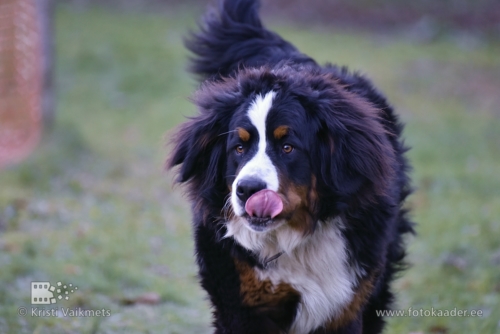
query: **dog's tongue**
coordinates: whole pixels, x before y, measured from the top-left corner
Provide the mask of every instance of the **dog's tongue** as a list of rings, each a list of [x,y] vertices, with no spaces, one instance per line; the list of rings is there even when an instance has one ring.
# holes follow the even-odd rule
[[[258,192],[254,194],[246,201],[245,208],[246,212],[252,217],[264,218],[267,217],[273,218],[277,216],[283,209],[283,203],[281,199],[277,193],[271,190],[266,189]]]

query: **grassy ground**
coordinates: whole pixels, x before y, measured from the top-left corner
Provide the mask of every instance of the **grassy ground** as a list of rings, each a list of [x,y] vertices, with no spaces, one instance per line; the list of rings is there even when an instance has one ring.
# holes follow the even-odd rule
[[[163,172],[163,161],[166,155],[163,136],[193,110],[187,99],[195,84],[184,72],[186,53],[182,46],[182,37],[198,15],[191,12],[173,11],[164,16],[149,14],[113,14],[97,10],[75,12],[63,7],[57,14],[57,79],[59,103],[57,124],[33,156],[22,164],[0,173],[0,333],[208,333],[210,317],[204,294],[197,285],[193,260],[188,207],[180,189],[172,189],[172,176]],[[413,148],[409,154],[414,166],[414,182],[418,189],[410,201],[418,227],[418,237],[410,240],[410,261],[414,265],[396,284],[399,309],[482,310],[483,317],[393,317],[386,333],[500,333],[500,108],[500,43],[492,41],[460,42],[462,37],[451,34],[429,44],[417,44],[405,33],[376,34],[274,24],[281,34],[321,62],[332,60],[367,73],[388,96],[407,124],[405,138]],[[30,285],[31,281],[61,281],[79,287],[68,299],[48,308],[110,309],[111,317],[45,317],[19,316],[19,307],[26,307],[31,314]]]

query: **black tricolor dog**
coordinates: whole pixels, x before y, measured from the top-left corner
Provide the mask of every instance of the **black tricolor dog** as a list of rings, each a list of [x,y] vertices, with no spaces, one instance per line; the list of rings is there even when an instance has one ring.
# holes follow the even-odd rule
[[[186,46],[195,54],[191,70],[205,79],[194,98],[200,113],[182,125],[173,141],[173,152],[168,164],[169,168],[180,165],[178,182],[187,183],[193,211],[196,253],[201,283],[212,301],[215,333],[381,333],[385,321],[375,313],[389,307],[393,298],[389,285],[396,272],[402,268],[404,255],[403,234],[413,231],[402,203],[410,192],[407,162],[403,155],[406,150],[400,138],[402,126],[383,96],[363,76],[332,65],[321,66],[277,35],[265,29],[257,15],[257,0],[227,0],[206,16],[199,34],[192,35]]]

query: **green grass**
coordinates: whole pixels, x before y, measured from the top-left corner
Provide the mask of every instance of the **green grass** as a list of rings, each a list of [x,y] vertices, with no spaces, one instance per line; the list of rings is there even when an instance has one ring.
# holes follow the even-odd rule
[[[180,188],[172,188],[172,175],[162,172],[166,151],[163,136],[194,110],[187,98],[197,85],[185,72],[187,53],[182,46],[182,36],[193,26],[197,13],[186,11],[173,11],[162,16],[151,14],[115,14],[98,10],[76,12],[63,7],[57,14],[57,81],[59,102],[56,124],[35,153],[25,162],[0,173],[0,333],[209,333],[210,311],[204,294],[198,287],[192,247],[189,207]],[[387,333],[500,333],[500,144],[500,42],[486,41],[473,49],[464,49],[447,36],[428,44],[416,44],[403,33],[381,34],[301,27],[279,24],[276,30],[320,62],[332,61],[365,72],[389,98],[407,124],[405,135],[407,143],[414,148],[408,153],[414,166],[413,179],[417,190],[410,201],[419,236],[409,239],[410,262],[414,265],[395,284],[398,294],[397,309],[481,309],[484,317],[406,317],[390,319]],[[79,288],[68,301],[59,302],[56,307],[111,310],[111,317],[67,318],[18,316],[18,307],[30,307],[30,281],[70,282]],[[159,298],[159,303],[152,305],[134,302],[148,292]]]

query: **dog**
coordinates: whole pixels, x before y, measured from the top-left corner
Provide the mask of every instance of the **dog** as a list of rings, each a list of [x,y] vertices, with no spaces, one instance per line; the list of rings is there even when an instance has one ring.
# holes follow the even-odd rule
[[[200,112],[180,126],[172,139],[172,149],[166,168],[176,168],[177,182],[185,184],[192,207],[196,257],[201,285],[207,292],[213,308],[214,333],[262,334],[267,333],[380,333],[385,325],[377,311],[389,309],[394,299],[389,286],[396,273],[404,268],[405,247],[404,234],[413,233],[413,226],[404,203],[411,190],[406,149],[401,137],[403,126],[382,94],[362,75],[334,65],[321,66],[279,36],[263,27],[258,15],[259,2],[255,0],[226,0],[206,15],[198,33],[192,33],[185,44],[194,55],[190,69],[203,80],[193,99]]]

